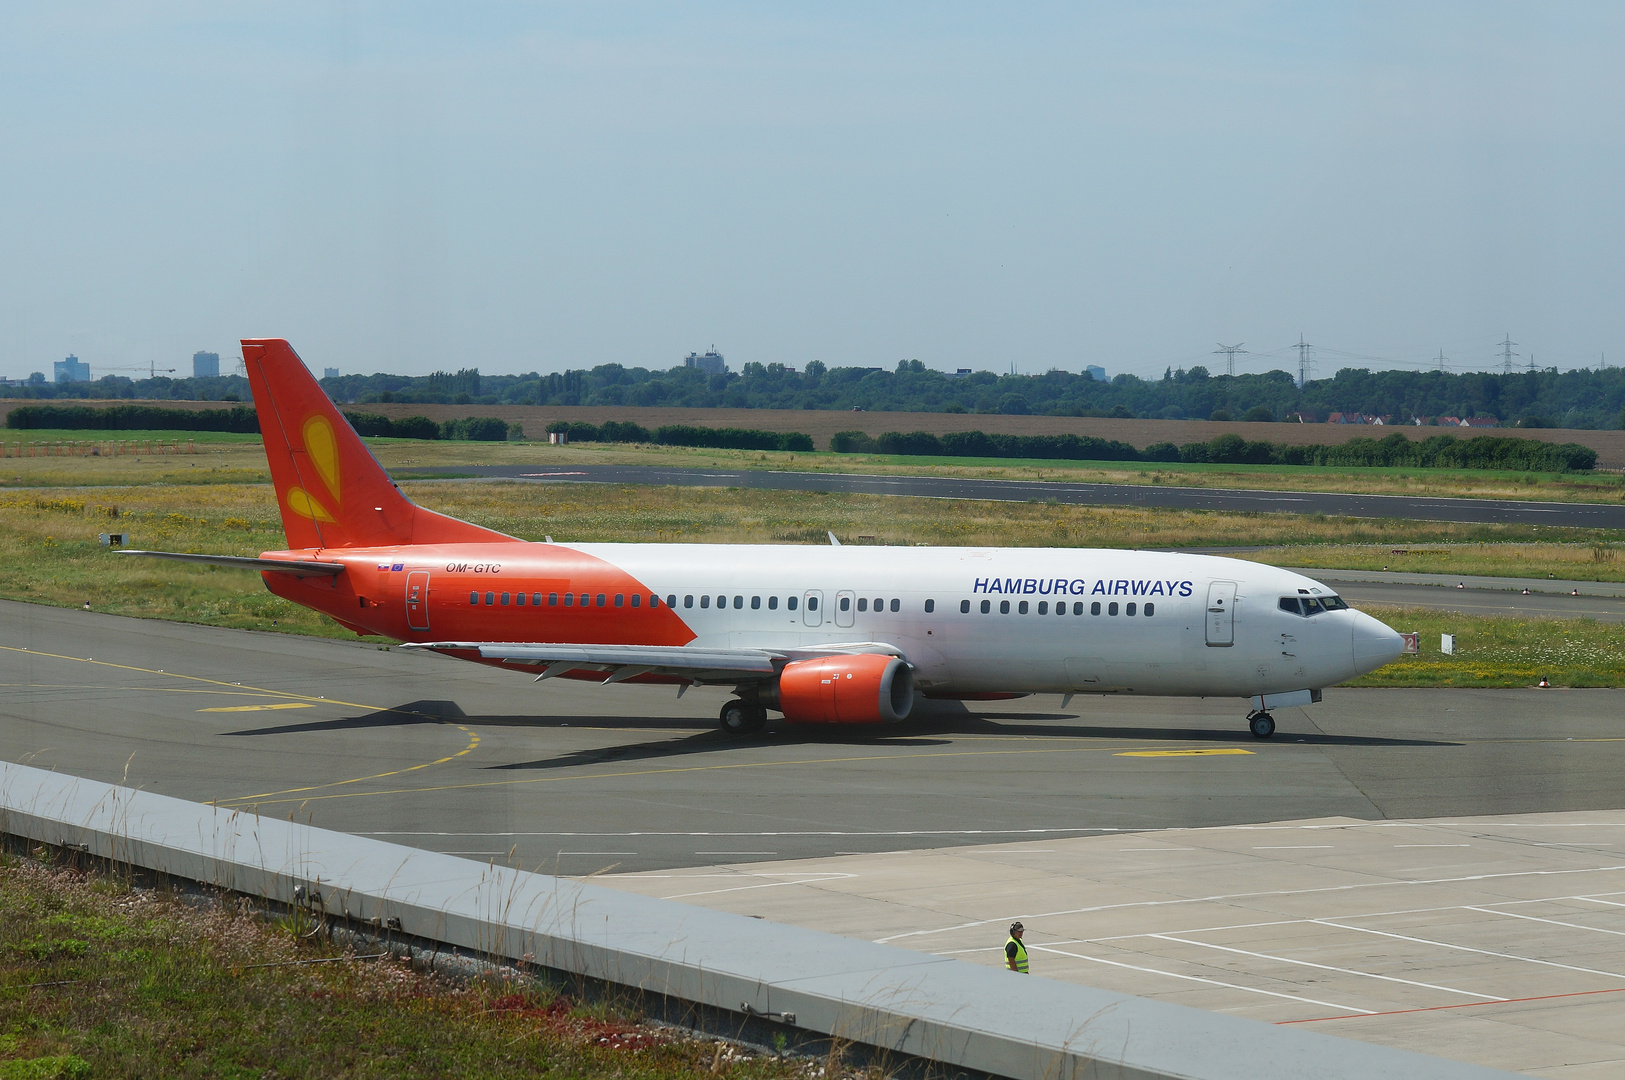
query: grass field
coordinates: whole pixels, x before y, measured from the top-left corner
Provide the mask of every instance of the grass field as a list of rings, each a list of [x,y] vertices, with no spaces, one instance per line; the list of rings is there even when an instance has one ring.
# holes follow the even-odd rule
[[[1617,577],[1618,563],[1597,559],[1622,537],[1522,526],[1488,526],[1144,509],[1120,509],[725,489],[647,488],[594,485],[532,485],[510,482],[420,482],[403,488],[423,505],[527,539],[548,535],[565,542],[667,541],[825,544],[828,530],[856,544],[1156,547],[1212,547],[1259,543],[1271,546],[1248,556],[1284,565],[1343,566],[1379,559],[1397,545],[1420,552],[1409,570],[1445,566],[1454,572],[1536,574]],[[252,572],[122,557],[98,546],[97,532],[124,531],[138,548],[252,555],[285,543],[269,486],[222,482],[0,491],[0,556],[10,572],[0,577],[0,597],[127,615],[354,639],[333,621],[271,595]],[[1463,652],[1433,665],[1410,659],[1376,676],[1374,685],[1527,685],[1543,675],[1565,685],[1625,685],[1625,672],[1607,639],[1619,631],[1588,623],[1449,618],[1445,624],[1393,625],[1404,630],[1436,628],[1462,634]],[[1572,651],[1581,640],[1600,650],[1595,656]],[[1399,621],[1422,619],[1424,613],[1406,613]],[[1563,534],[1566,544],[1537,539]]]
[[[327,943],[307,919],[268,920],[221,902],[203,906],[6,855],[0,858],[0,1080],[178,1077],[248,1078],[463,1078],[552,1076],[602,1080],[791,1080],[865,1075],[832,1062],[779,1058],[704,1038],[684,1037],[604,1007],[583,1007],[530,986],[500,981],[451,984],[393,958],[362,960]]]
[[[1349,683],[1353,686],[1414,687],[1530,687],[1545,678],[1558,687],[1625,687],[1625,635],[1618,626],[1587,619],[1525,619],[1509,617],[1469,617],[1431,609],[1398,608],[1364,605],[1363,609],[1399,632],[1420,632],[1420,651]],[[1455,655],[1441,653],[1441,634],[1456,634]]]
[[[1625,543],[1599,539],[1589,543],[1512,542],[1435,544],[1426,542],[1397,546],[1390,544],[1313,544],[1273,547],[1240,556],[1275,565],[1331,569],[1387,570],[1405,572],[1619,582],[1625,580]]]
[[[1611,502],[1625,499],[1625,478],[1618,473],[1536,473],[1469,470],[1377,469],[1301,466],[1105,463],[744,451],[615,444],[576,444],[559,448],[532,441],[497,443],[368,439],[368,444],[385,467],[451,469],[472,465],[642,464],[678,467],[739,468],[890,475],[928,475],[1104,483],[1563,501]],[[117,432],[125,444],[142,440],[192,441],[194,454],[89,454],[94,433],[67,431],[16,432],[0,431],[0,463],[12,485],[45,486],[188,482],[179,472],[209,467],[228,471],[241,482],[263,481],[268,476],[258,436],[202,432]],[[14,456],[25,443],[51,444],[52,456]]]

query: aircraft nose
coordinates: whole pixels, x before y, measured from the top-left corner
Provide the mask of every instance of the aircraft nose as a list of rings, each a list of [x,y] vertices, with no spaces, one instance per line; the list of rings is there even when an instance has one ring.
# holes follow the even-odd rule
[[[1352,649],[1354,666],[1361,673],[1372,671],[1398,658],[1404,651],[1404,640],[1401,635],[1376,619],[1361,612],[1353,612],[1355,617],[1352,628]]]

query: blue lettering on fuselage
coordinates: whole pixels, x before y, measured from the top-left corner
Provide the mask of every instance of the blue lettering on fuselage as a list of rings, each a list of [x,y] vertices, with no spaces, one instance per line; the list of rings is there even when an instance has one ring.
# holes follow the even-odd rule
[[[983,578],[975,578],[972,593],[1032,595],[1109,595],[1190,597],[1193,593],[1193,582],[1144,579],[1093,580],[1089,579]]]

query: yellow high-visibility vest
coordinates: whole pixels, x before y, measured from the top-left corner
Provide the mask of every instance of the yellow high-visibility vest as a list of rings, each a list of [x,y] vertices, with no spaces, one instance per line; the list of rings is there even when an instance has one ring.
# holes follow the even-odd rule
[[[1012,943],[1016,946],[1015,969],[1020,973],[1029,973],[1029,963],[1027,951],[1021,941],[1012,935],[1007,941],[1006,956],[1008,960],[1008,946]]]

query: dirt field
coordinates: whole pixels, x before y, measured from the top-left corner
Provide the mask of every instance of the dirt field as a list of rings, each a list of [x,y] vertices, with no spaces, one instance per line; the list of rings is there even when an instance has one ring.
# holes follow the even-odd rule
[[[651,429],[667,424],[749,428],[810,434],[820,449],[826,449],[831,434],[854,429],[876,436],[889,431],[926,431],[938,434],[967,430],[1019,434],[1078,434],[1125,441],[1139,448],[1163,441],[1179,444],[1209,440],[1230,432],[1246,439],[1295,444],[1338,444],[1356,437],[1384,437],[1398,430],[1416,440],[1443,433],[1465,438],[1481,434],[1514,435],[1556,443],[1573,442],[1599,451],[1599,468],[1625,469],[1625,431],[1549,429],[1472,429],[1404,426],[1378,427],[1355,425],[1220,422],[970,414],[784,410],[600,407],[559,407],[375,403],[347,408],[400,418],[419,414],[438,421],[475,415],[492,416],[522,424],[527,437],[539,437],[553,419],[600,424],[608,420],[631,421]],[[170,401],[134,402],[62,401],[82,405],[143,404],[188,408],[230,407],[227,403]],[[0,399],[0,417],[29,400]]]

